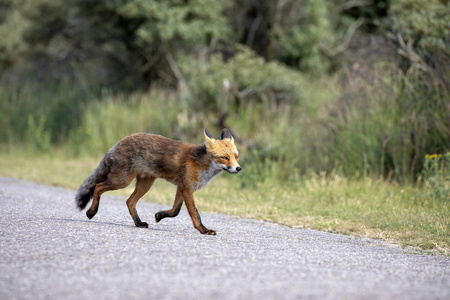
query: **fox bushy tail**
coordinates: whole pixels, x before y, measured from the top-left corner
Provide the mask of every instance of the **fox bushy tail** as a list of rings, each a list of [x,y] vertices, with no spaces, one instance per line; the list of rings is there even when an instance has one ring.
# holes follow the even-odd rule
[[[98,166],[84,181],[79,188],[75,197],[76,204],[79,209],[83,210],[93,197],[94,191],[97,184],[102,182],[106,180],[109,172],[111,168],[108,162],[110,157],[110,153],[109,151],[101,161]]]

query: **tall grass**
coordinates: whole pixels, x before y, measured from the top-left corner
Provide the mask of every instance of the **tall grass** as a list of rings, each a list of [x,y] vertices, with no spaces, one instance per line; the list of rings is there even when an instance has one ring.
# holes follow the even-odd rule
[[[320,86],[335,92],[318,107],[310,107],[310,103],[306,101],[285,107],[278,108],[276,112],[266,115],[254,107],[247,109],[256,113],[254,123],[259,124],[258,131],[253,132],[252,143],[248,152],[254,165],[252,171],[264,178],[269,178],[272,173],[275,177],[293,180],[307,174],[309,170],[329,173],[336,169],[348,177],[363,178],[369,176],[374,178],[383,177],[400,181],[414,181],[420,173],[426,153],[445,153],[450,147],[450,109],[444,96],[437,93],[431,93],[425,98],[419,98],[410,89],[408,78],[398,72],[395,77],[383,70],[387,66],[380,66],[372,78],[368,79],[353,73],[348,74],[343,88],[336,76],[312,86],[317,89],[309,93],[318,95]],[[238,123],[241,118],[248,121],[249,117],[242,117],[238,115],[229,123]]]
[[[264,65],[258,60],[253,64],[247,62],[246,71],[251,75],[261,69],[268,72],[247,82],[246,93],[237,91],[224,95],[220,76],[207,83],[213,87],[208,90],[191,88],[218,68],[225,68],[221,74],[232,82],[244,77],[238,61],[212,64],[200,62],[195,78],[186,82],[190,93],[180,94],[160,89],[148,93],[114,94],[92,89],[78,89],[64,84],[43,86],[40,90],[35,85],[12,91],[4,87],[0,89],[2,113],[0,140],[13,146],[21,142],[34,149],[45,151],[52,145],[66,147],[68,153],[75,156],[83,154],[102,154],[121,138],[134,132],[151,132],[194,143],[203,142],[202,131],[205,126],[217,132],[224,125],[229,126],[242,137],[240,147],[247,174],[244,184],[252,185],[262,181],[286,181],[294,183],[312,172],[329,174],[335,170],[347,177],[363,178],[367,177],[395,179],[400,182],[413,181],[420,175],[426,154],[444,153],[450,149],[450,125],[449,88],[444,86],[421,87],[414,71],[406,75],[393,65],[381,64],[374,67],[361,66],[323,79],[308,79],[296,73],[284,74],[287,85],[278,85],[271,79],[283,72],[283,68],[276,65]],[[253,59],[246,54],[244,61]],[[235,83],[234,89],[244,88]]]
[[[84,153],[104,153],[121,138],[135,132],[149,132],[161,134],[168,136],[173,136],[172,130],[177,118],[177,110],[173,108],[174,101],[160,101],[159,95],[153,96],[146,96],[143,94],[136,94],[129,97],[122,95],[110,96],[106,97],[100,102],[93,102],[86,105],[81,124],[70,132],[68,140],[69,149],[73,154],[78,155]]]
[[[70,131],[80,124],[84,112],[83,107],[88,102],[99,98],[101,94],[100,88],[82,88],[74,85],[68,82],[60,81],[62,82],[29,83],[19,87],[12,86],[0,85],[0,144],[5,145],[26,144],[30,149],[43,150],[48,150],[50,144],[61,144],[67,141],[67,137]],[[43,141],[48,139],[48,143]]]

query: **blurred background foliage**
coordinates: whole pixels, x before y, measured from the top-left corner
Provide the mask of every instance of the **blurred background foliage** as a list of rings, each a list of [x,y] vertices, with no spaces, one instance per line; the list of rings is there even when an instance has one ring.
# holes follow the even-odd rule
[[[100,155],[120,138],[135,131],[152,132],[191,142],[202,142],[202,128],[228,127],[233,131],[244,155],[247,182],[270,180],[295,181],[310,172],[339,172],[349,177],[380,176],[401,182],[414,180],[421,174],[427,154],[448,152],[450,148],[450,3],[443,0],[276,0],[223,0],[219,1],[197,0],[0,0],[0,141],[2,148],[27,147],[34,151],[48,151],[53,147],[68,147],[67,155]]]

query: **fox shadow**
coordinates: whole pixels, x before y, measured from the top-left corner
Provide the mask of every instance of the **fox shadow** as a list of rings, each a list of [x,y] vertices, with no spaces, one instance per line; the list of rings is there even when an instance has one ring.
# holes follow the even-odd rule
[[[149,229],[155,231],[164,231],[166,232],[170,230],[166,229],[151,227],[151,225],[150,224],[148,228],[143,228],[137,227],[133,224],[127,224],[115,222],[106,221],[92,220],[85,220],[79,219],[63,218],[52,217],[48,218],[41,218],[44,220],[62,221],[66,222],[85,223],[101,225],[115,226],[127,228],[134,228],[137,230]]]

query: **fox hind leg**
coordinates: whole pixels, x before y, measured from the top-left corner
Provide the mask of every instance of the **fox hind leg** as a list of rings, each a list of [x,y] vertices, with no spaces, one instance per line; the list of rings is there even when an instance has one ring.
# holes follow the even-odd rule
[[[183,202],[183,198],[181,193],[180,188],[178,188],[176,194],[174,203],[172,209],[163,211],[159,211],[159,212],[155,214],[155,220],[157,223],[166,217],[176,217],[178,214],[181,208]]]
[[[142,222],[137,214],[136,205],[139,199],[145,194],[146,194],[153,184],[156,178],[152,177],[146,177],[148,178],[138,176],[137,178],[136,187],[134,191],[127,201],[127,205],[131,216],[132,216],[134,222],[137,227],[143,227],[147,228],[148,226],[147,222]]]
[[[90,208],[86,212],[86,216],[90,219],[92,219],[96,214],[98,210],[100,197],[104,192],[115,189],[111,185],[106,182],[102,182],[102,183],[97,184],[94,191],[93,200]]]
[[[96,185],[94,192],[93,199],[91,206],[87,212],[86,211],[87,218],[91,219],[95,216],[98,210],[100,198],[100,196],[104,193],[108,191],[114,190],[121,189],[129,185],[132,180],[135,176],[136,175],[130,175],[123,180],[111,180],[108,178],[107,180]]]

